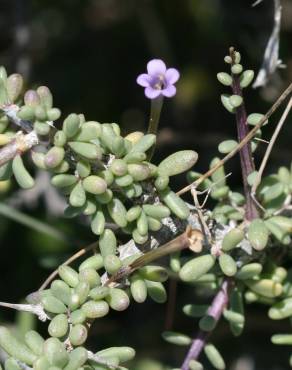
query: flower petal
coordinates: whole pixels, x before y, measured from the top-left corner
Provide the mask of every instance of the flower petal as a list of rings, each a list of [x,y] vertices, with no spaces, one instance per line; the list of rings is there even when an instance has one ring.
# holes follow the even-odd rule
[[[151,87],[146,87],[145,89],[145,93],[146,97],[150,99],[154,99],[158,97],[162,92],[162,90],[154,89]]]
[[[141,85],[139,86],[148,87],[150,85],[151,77],[152,76],[148,76],[150,75],[143,73],[145,74],[140,74],[137,78],[136,80],[137,84]]]
[[[177,82],[180,77],[180,75],[177,69],[173,68],[169,68],[165,73],[165,77],[167,84],[169,84],[171,85]]]
[[[165,88],[166,89],[161,90],[162,94],[167,97],[169,97],[169,98],[174,96],[176,93],[176,87],[172,85],[170,85]]]
[[[150,75],[154,76],[158,74],[165,74],[166,70],[166,66],[164,62],[162,60],[158,59],[152,59],[154,60],[149,61],[147,65],[147,70]]]

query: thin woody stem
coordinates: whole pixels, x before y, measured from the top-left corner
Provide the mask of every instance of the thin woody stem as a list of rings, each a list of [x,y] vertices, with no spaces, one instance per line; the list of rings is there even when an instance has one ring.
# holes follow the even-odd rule
[[[66,266],[68,265],[83,255],[97,247],[97,242],[95,242],[77,252],[63,263],[61,266]],[[39,289],[39,291],[41,291],[45,289],[49,284],[58,274],[58,269],[57,269],[53,271],[41,286]]]
[[[224,280],[219,291],[218,291],[213,300],[211,305],[208,310],[207,315],[212,316],[217,324],[218,320],[219,321],[225,308],[228,304],[229,290],[231,286],[231,280]],[[194,339],[182,365],[181,370],[189,370],[189,362],[192,360],[196,360],[199,356],[205,345],[211,333],[212,332],[208,332],[200,330],[196,338]]]
[[[6,163],[18,155],[21,155],[32,148],[34,146],[39,144],[39,140],[35,132],[33,131],[32,131],[28,134],[23,134],[22,132],[18,132],[14,138],[6,145],[0,149],[0,166],[4,165]]]
[[[106,286],[110,285],[133,273],[137,269],[142,267],[153,261],[173,253],[190,247],[190,237],[192,232],[189,226],[185,232],[169,242],[158,248],[150,251],[138,258],[131,264],[123,268],[114,275],[108,280],[105,283]]]
[[[253,160],[250,141],[249,141],[239,150],[243,184],[244,192],[246,200],[245,216],[247,220],[251,220],[258,217],[258,211],[255,203],[252,198],[251,189],[247,179],[250,174],[255,171],[254,161]],[[249,131],[247,120],[247,115],[244,103],[243,101],[242,104],[235,110],[236,118],[238,139],[240,142],[248,135]],[[240,84],[240,80],[238,75],[232,74],[233,81],[232,84],[232,90],[234,95],[243,96],[242,91]],[[232,65],[236,64],[235,63],[235,52],[234,48],[230,48],[230,54],[232,61]]]
[[[181,195],[200,185],[203,181],[209,177],[222,166],[230,159],[237,154],[242,147],[256,135],[256,133],[262,126],[272,115],[279,107],[287,97],[291,94],[292,90],[292,83],[290,83],[286,90],[285,90],[269,110],[262,118],[258,124],[245,136],[243,140],[239,142],[237,146],[229,153],[224,157],[213,167],[205,173],[199,177],[196,181],[178,191],[176,195]]]

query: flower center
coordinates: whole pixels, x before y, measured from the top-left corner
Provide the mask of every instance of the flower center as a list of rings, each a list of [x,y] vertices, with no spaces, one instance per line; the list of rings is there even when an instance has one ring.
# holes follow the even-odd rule
[[[157,90],[161,90],[165,88],[165,78],[163,74],[160,74],[156,76],[153,79],[152,83],[152,87]]]

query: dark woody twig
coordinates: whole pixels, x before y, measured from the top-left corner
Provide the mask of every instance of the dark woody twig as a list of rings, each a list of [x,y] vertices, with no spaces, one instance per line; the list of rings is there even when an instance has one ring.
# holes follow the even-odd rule
[[[258,211],[252,197],[250,184],[249,186],[248,181],[248,177],[251,173],[255,171],[254,161],[253,160],[250,140],[239,150],[242,175],[243,185],[246,201],[245,216],[247,220],[251,220],[258,217]],[[247,121],[247,115],[244,103],[243,101],[240,106],[236,108],[236,118],[238,139],[240,143],[248,134],[249,132]],[[232,74],[233,81],[232,84],[232,88],[233,94],[242,97],[242,90],[240,86],[240,80],[238,75]],[[232,61],[232,65],[236,64],[235,63],[235,52],[234,48],[230,48],[230,54]]]
[[[231,280],[224,280],[220,289],[217,293],[213,300],[211,305],[208,310],[207,315],[213,317],[216,323],[219,321],[224,310],[228,303],[229,289],[231,285]],[[189,362],[192,360],[196,360],[199,356],[204,347],[211,332],[208,332],[200,330],[196,338],[194,339],[182,365],[181,370],[189,370]]]

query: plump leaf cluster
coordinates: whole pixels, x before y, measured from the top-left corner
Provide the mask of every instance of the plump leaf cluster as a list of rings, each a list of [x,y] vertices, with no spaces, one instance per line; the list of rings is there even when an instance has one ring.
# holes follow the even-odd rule
[[[142,304],[148,296],[158,303],[165,303],[167,296],[163,283],[168,279],[168,269],[155,265],[140,266],[121,279],[114,278],[125,271],[143,253],[138,249],[147,242],[169,221],[187,221],[191,226],[197,211],[171,190],[169,183],[170,177],[191,169],[197,160],[197,152],[185,149],[170,155],[158,165],[152,164],[150,154],[156,141],[156,135],[134,132],[123,137],[119,125],[86,120],[83,114],[70,114],[60,123],[53,123],[60,118],[60,111],[53,107],[53,96],[47,87],[40,87],[22,94],[22,78],[17,74],[7,77],[5,69],[0,68],[0,101],[3,112],[0,117],[0,144],[4,145],[15,139],[15,124],[27,132],[34,130],[39,137],[40,145],[30,151],[32,161],[35,166],[52,174],[51,183],[62,192],[69,202],[64,214],[68,217],[84,215],[89,217],[92,232],[98,236],[98,251],[86,259],[75,269],[65,264],[59,267],[57,278],[53,280],[48,288],[29,295],[26,300],[33,307],[38,307],[50,321],[48,328],[48,339],[44,339],[35,331],[28,332],[22,343],[5,328],[0,326],[0,345],[9,355],[4,369],[17,370],[26,366],[39,370],[124,369],[123,364],[135,357],[134,349],[127,347],[111,347],[93,354],[85,348],[89,330],[94,321],[107,315],[111,310],[122,311],[129,306],[131,299]],[[197,321],[202,334],[213,331],[218,321],[211,312],[212,305],[206,296],[215,295],[224,282],[228,281],[228,303],[222,313],[235,337],[243,333],[246,319],[246,305],[256,302],[266,305],[269,319],[280,320],[292,317],[292,269],[283,261],[290,256],[292,225],[291,210],[292,168],[280,167],[278,171],[261,179],[256,171],[249,174],[247,181],[250,187],[259,182],[253,195],[259,215],[251,220],[246,219],[246,194],[231,190],[223,165],[200,184],[196,190],[204,192],[216,203],[212,209],[202,213],[199,224],[205,235],[193,249],[190,237],[190,248],[197,253],[183,252],[171,253],[169,265],[172,277],[195,287],[196,295],[202,295],[203,305],[192,302],[183,307],[184,314]],[[233,60],[229,55],[225,59],[232,73],[219,72],[217,78],[224,86],[233,87],[236,78],[241,89],[247,88],[254,76],[253,71],[242,69],[240,53],[235,52]],[[13,176],[22,188],[32,188],[35,182],[25,166],[22,156],[18,155],[0,167],[0,180],[7,180]],[[115,233],[117,228],[132,237],[136,248],[130,256],[122,258]],[[223,358],[213,342],[204,345],[204,352],[212,366],[219,370],[227,368]],[[245,104],[242,94],[223,94],[221,98],[223,106],[232,114]],[[193,339],[184,333],[169,331],[163,333],[163,338],[170,343],[182,346],[190,346]],[[229,154],[238,144],[238,140],[230,139],[219,144],[218,149],[221,154]],[[271,340],[276,344],[292,344],[292,336],[288,334],[274,334]],[[260,112],[247,115],[246,124],[253,126],[258,124],[264,116]],[[191,184],[203,174],[190,170],[186,177]],[[250,143],[252,153],[260,143],[261,129]],[[189,369],[202,369],[200,362],[191,359]],[[210,170],[221,161],[217,156],[210,162]]]

